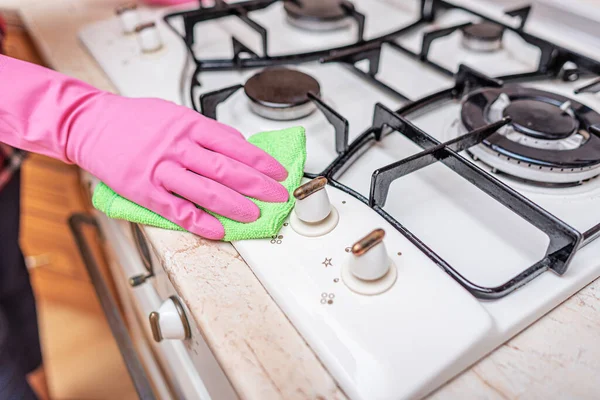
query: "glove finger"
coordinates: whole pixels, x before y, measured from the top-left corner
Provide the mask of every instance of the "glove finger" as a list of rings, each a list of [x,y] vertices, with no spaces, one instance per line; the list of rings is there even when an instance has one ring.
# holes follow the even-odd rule
[[[249,166],[278,181],[284,181],[287,177],[287,171],[278,161],[261,149],[248,142],[242,137],[230,134],[224,135],[219,132],[215,132],[211,134],[204,133],[195,137],[198,144],[205,148],[224,155]]]
[[[218,125],[221,128],[225,130],[235,136],[243,139],[246,140],[243,134],[236,129],[228,125],[220,123],[221,122],[215,121]]]
[[[204,238],[214,240],[219,240],[223,238],[225,234],[224,228],[217,218],[198,208],[187,200],[177,197],[170,193],[166,192],[162,201],[163,205],[160,210],[153,210],[160,214],[167,219],[189,231]]]
[[[289,194],[286,188],[278,182],[259,171],[252,168],[247,165],[218,153],[212,151],[201,149],[200,154],[195,151],[191,154],[185,156],[184,166],[195,173],[220,183],[243,195],[269,202],[287,202]]]
[[[206,209],[215,213],[240,222],[251,222],[256,220],[260,215],[260,210],[256,204],[239,193],[219,183],[200,175],[194,173],[183,168],[175,168],[168,174],[168,180],[164,180],[164,187],[168,190]]]
[[[203,137],[207,132],[211,135],[221,134],[225,133],[225,136],[228,137],[233,136],[237,138],[241,138],[245,140],[245,138],[243,134],[235,128],[226,124],[224,124],[216,120],[200,115],[196,112],[191,110],[189,111],[195,113],[196,118],[199,116],[204,118],[203,124],[207,125],[198,130]],[[191,125],[187,128],[193,131],[197,129],[195,125]]]

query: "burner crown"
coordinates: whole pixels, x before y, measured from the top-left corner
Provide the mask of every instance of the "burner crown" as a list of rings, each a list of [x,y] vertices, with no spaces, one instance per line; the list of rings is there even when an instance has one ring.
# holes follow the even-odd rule
[[[471,50],[479,52],[489,52],[499,50],[502,46],[502,41],[504,30],[503,26],[489,22],[482,22],[480,23],[472,24],[462,28],[463,38],[463,46]]]
[[[347,0],[292,0],[284,2],[284,9],[288,17],[288,21],[293,25],[299,28],[312,31],[325,31],[346,28],[350,21],[347,9],[352,6]]]
[[[291,120],[301,118],[313,112],[316,108],[308,96],[309,91],[316,96],[320,96],[320,86],[317,80],[311,76],[300,71],[286,68],[276,67],[266,69],[256,74],[249,79],[244,86],[244,90],[250,101],[251,109],[257,114],[266,118],[277,120]]]
[[[546,102],[538,101],[531,99],[520,99],[510,103],[503,111],[503,116],[511,116],[514,129],[524,134],[534,137],[549,140],[563,139],[572,135],[578,129],[578,123],[576,119],[558,106]]]

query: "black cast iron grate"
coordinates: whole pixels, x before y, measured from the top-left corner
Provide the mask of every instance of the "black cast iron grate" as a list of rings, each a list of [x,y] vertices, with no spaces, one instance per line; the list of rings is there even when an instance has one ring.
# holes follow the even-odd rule
[[[348,144],[348,121],[314,93],[308,96],[334,127],[337,158],[319,174],[306,174],[308,178],[322,175],[328,178],[330,184],[370,206],[455,280],[479,299],[495,299],[503,297],[529,282],[548,269],[560,275],[565,273],[573,257],[578,250],[600,236],[600,223],[582,234],[463,157],[458,153],[481,143],[500,128],[510,122],[509,118],[481,127],[448,142],[441,143],[409,122],[405,116],[422,111],[439,102],[460,98],[475,89],[486,87],[502,87],[505,82],[519,82],[552,78],[572,81],[584,76],[600,76],[600,62],[530,34],[524,30],[530,10],[529,6],[510,11],[505,14],[519,18],[519,24],[511,26],[468,9],[440,0],[421,0],[419,19],[388,34],[374,39],[364,40],[365,16],[349,5],[345,9],[359,26],[356,43],[342,47],[299,54],[268,56],[268,31],[250,18],[250,12],[268,7],[277,2],[299,0],[253,0],[231,4],[218,0],[215,6],[165,15],[164,19],[183,40],[195,65],[194,77],[190,85],[191,102],[197,110],[194,88],[201,87],[200,74],[212,71],[248,69],[279,65],[294,65],[314,61],[343,63],[357,74],[408,103],[398,110],[392,111],[379,104],[375,106],[372,126],[352,142]],[[497,287],[484,287],[470,281],[383,209],[391,182],[438,161],[546,234],[550,240],[545,256],[516,276]],[[429,50],[434,41],[465,27],[469,23],[427,32],[423,36],[420,53],[415,53],[397,43],[396,39],[436,20],[437,15],[452,9],[463,10],[483,20],[494,23],[516,33],[526,42],[539,48],[541,53],[536,71],[491,78],[462,64],[455,73],[429,59]],[[453,87],[414,101],[377,79],[383,44],[431,67],[443,75],[454,76],[455,83]],[[373,173],[369,199],[336,180],[336,176],[357,158],[372,141],[380,141],[384,135],[401,133],[424,150],[420,153],[378,169]],[[232,36],[233,57],[229,59],[200,59],[193,51],[195,24],[235,15],[261,35],[262,41],[262,54],[258,54]],[[217,118],[217,107],[243,86],[239,84],[202,95],[199,100],[201,113],[212,118]],[[576,90],[575,93],[600,91],[600,84],[596,81]],[[180,34],[170,23],[177,18],[183,18],[184,34]],[[357,68],[356,62],[368,60],[368,71]]]

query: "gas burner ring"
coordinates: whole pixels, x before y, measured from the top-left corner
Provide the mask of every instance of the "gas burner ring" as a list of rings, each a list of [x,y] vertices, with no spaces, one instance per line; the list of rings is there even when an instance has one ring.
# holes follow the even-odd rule
[[[352,23],[352,19],[344,8],[345,0],[289,0],[284,3],[284,9],[287,15],[287,20],[291,25],[304,30],[319,32],[338,30],[348,28]]]
[[[487,147],[481,146],[474,146],[467,151],[476,162],[480,162],[489,167],[492,173],[501,172],[509,176],[518,178],[523,181],[529,183],[560,187],[578,185],[595,177],[600,175],[600,165],[582,168],[561,168],[549,167],[527,163],[493,151]]]
[[[347,17],[339,20],[325,21],[311,20],[313,19],[298,18],[288,15],[286,18],[290,25],[307,31],[322,32],[332,31],[345,29],[351,26],[352,20]]]
[[[244,86],[244,90],[249,100],[250,109],[256,114],[268,119],[283,121],[299,119],[309,115],[318,108],[308,97],[308,92],[320,96],[320,86],[317,80],[311,76],[298,70],[281,67],[275,67],[262,70],[248,79]]]
[[[463,47],[476,52],[491,52],[496,51],[502,48],[502,40],[504,32],[504,27],[494,23],[488,22],[481,22],[479,23],[469,25],[461,29],[463,35],[462,42]]]
[[[507,116],[513,117],[513,122],[468,151],[475,157],[490,167],[493,172],[498,171],[526,181],[548,184],[577,184],[600,174],[600,138],[590,132],[590,128],[600,123],[600,115],[583,104],[559,95],[539,90],[514,85],[501,88],[487,88],[476,90],[463,99],[461,115],[462,125],[459,133],[471,131]]]
[[[300,119],[309,115],[316,110],[316,105],[310,101],[301,105],[286,107],[274,107],[250,100],[249,105],[251,111],[260,116],[269,119],[279,121],[284,121]]]

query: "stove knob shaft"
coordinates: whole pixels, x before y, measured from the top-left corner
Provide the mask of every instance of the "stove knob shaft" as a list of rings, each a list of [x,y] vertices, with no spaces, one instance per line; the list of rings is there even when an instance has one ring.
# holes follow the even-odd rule
[[[125,34],[130,34],[135,32],[135,30],[139,23],[139,16],[136,4],[129,4],[120,7],[116,9],[116,13],[120,21],[122,29]]]
[[[397,270],[395,265],[389,256],[384,242],[385,232],[383,229],[376,229],[355,243],[351,248],[350,258],[342,268],[342,278],[345,284],[352,290],[358,293],[368,295],[373,295],[383,293],[392,287],[396,280],[397,276]]]
[[[150,53],[155,52],[161,49],[163,45],[157,26],[154,22],[150,22],[138,25],[135,29],[137,35],[141,50],[144,53]]]
[[[578,65],[570,61],[566,61],[563,65],[560,70],[558,75],[563,81],[568,82],[574,82],[580,78],[580,71]]]
[[[296,200],[295,208],[290,217],[290,223],[293,229],[298,233],[304,236],[315,237],[324,235],[330,232],[336,227],[339,220],[339,216],[337,210],[331,203],[326,189],[327,179],[324,177],[318,177],[297,188],[293,194]]]
[[[177,296],[172,296],[161,305],[158,311],[151,312],[149,316],[150,325],[153,337],[156,342],[160,342],[164,339],[179,340],[189,339],[191,336],[191,330],[183,307]]]

